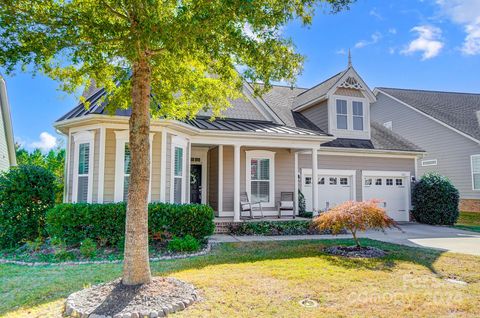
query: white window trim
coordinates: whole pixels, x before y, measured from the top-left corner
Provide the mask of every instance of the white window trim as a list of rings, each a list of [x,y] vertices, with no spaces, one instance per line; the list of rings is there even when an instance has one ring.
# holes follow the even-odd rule
[[[263,150],[253,150],[251,151],[246,151],[246,191],[250,199],[252,198],[251,193],[251,160],[255,158],[258,159],[269,159],[270,183],[269,194],[270,202],[262,202],[262,207],[275,207],[275,152]]]
[[[187,185],[187,156],[188,156],[187,152],[188,140],[185,138],[178,136],[172,136],[170,161],[171,167],[170,192],[170,202],[174,204],[174,193],[175,163],[174,157],[175,153],[175,148],[183,148],[183,156],[182,183],[182,187],[181,202],[182,204],[187,203],[187,199],[186,195],[187,193],[186,189]],[[189,164],[190,159],[188,159]]]
[[[335,108],[334,106],[335,112],[335,129],[340,130],[346,131],[350,129],[348,128],[352,126],[349,125],[349,103],[348,99],[338,98],[336,98],[335,101]],[[346,113],[344,114],[339,114],[337,108],[337,102],[339,101],[345,101],[346,109]],[[338,125],[338,116],[345,116],[347,120],[347,128],[339,128]]]
[[[474,158],[480,157],[480,154],[476,154],[478,155],[471,155],[471,161],[470,159],[471,166],[471,170],[472,186],[472,190],[475,191],[480,191],[480,188],[476,189],[475,186],[474,179],[474,175],[473,162]]]
[[[114,202],[120,202],[125,201],[124,194],[124,168],[125,144],[129,142],[129,130],[123,130],[121,131],[115,131],[116,143],[115,171],[115,179],[114,198]],[[151,199],[151,192],[152,170],[152,145],[154,133],[150,133],[149,137],[150,139],[150,176],[148,200],[150,203]]]
[[[74,164],[72,192],[72,202],[76,203],[78,199],[78,184],[79,152],[79,148],[80,144],[89,143],[89,165],[88,182],[87,203],[92,203],[93,192],[93,188],[94,152],[94,145],[95,131],[82,131],[72,134],[74,142]]]
[[[362,131],[362,132],[366,130],[365,127],[365,103],[360,101],[352,100],[352,130],[355,131]],[[353,103],[356,102],[357,102],[361,104],[362,106],[362,115],[355,115],[353,111]],[[361,130],[357,129],[355,129],[354,124],[354,118],[359,118],[361,117],[362,119],[362,128]]]
[[[431,166],[437,166],[438,162],[438,160],[436,159],[423,159],[421,162],[422,167]]]

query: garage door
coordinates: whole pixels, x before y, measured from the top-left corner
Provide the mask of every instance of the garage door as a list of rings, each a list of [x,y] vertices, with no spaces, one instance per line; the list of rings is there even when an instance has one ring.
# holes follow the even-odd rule
[[[329,173],[330,171],[325,169],[319,170],[318,179],[318,209],[323,211],[346,201],[354,199],[354,171],[344,171],[333,173]],[[312,182],[311,171],[309,168],[303,176],[302,192],[305,197],[307,211],[312,211]]]
[[[363,200],[376,199],[381,200],[381,206],[385,209],[387,214],[396,221],[409,221],[409,186],[407,183],[409,179],[408,173],[399,173],[401,174],[392,176],[386,175],[385,176],[379,175],[363,175]]]

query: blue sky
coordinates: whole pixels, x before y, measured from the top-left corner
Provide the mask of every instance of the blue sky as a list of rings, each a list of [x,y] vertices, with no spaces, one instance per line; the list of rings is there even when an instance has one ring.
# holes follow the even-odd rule
[[[298,78],[297,85],[303,87],[311,87],[345,68],[347,64],[347,54],[349,47],[352,53],[353,65],[371,88],[380,86],[455,91],[480,92],[480,0],[399,0],[395,1],[375,0],[358,0],[349,10],[335,15],[324,14],[322,10],[318,10],[312,25],[306,28],[294,21],[283,30],[285,35],[293,39],[298,51],[307,57],[302,75]],[[29,74],[17,73],[14,77],[6,77],[14,130],[16,139],[29,148],[38,147],[49,149],[62,139],[52,128],[52,123],[76,104],[76,98],[57,90],[58,84],[40,75],[34,78]]]

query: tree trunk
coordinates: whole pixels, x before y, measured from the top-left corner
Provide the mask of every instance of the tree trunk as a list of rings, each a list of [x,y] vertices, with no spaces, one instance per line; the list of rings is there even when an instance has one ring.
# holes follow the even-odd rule
[[[148,200],[150,169],[150,143],[149,139],[150,119],[150,96],[151,70],[147,58],[141,56],[133,66],[132,89],[132,113],[129,122],[129,144],[131,156],[131,170],[129,184],[127,208],[123,276],[122,283],[126,285],[132,285],[143,284],[151,282],[151,275],[149,263],[148,240]]]

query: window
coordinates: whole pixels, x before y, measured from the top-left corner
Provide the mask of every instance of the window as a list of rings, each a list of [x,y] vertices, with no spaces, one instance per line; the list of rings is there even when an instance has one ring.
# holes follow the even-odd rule
[[[348,185],[348,178],[344,177],[340,178],[340,185]]]
[[[348,125],[347,123],[348,119],[347,106],[347,101],[338,99],[336,102],[337,123],[337,129],[348,129]]]
[[[478,155],[472,155],[471,158],[471,162],[472,180],[472,189],[475,190],[480,190],[480,154]]]
[[[386,179],[386,185],[388,186],[392,186],[393,184],[393,179]]]
[[[363,102],[354,101],[352,102],[353,114],[353,129],[363,131],[363,106]]]
[[[436,166],[437,164],[437,159],[433,159],[429,160],[422,160],[421,164],[423,165],[421,166]]]
[[[371,186],[372,184],[372,179],[370,178],[366,178],[365,181],[365,185],[367,186]]]
[[[72,197],[71,198],[72,202],[83,202],[92,203],[93,173],[93,163],[94,137],[95,135],[93,131],[83,131],[73,134],[74,153],[73,156],[74,159],[73,176]]]
[[[318,184],[323,185],[325,184],[325,178],[323,177],[322,176],[319,180]]]
[[[375,178],[375,185],[382,185],[382,179],[381,178],[377,178],[376,180]]]
[[[306,186],[310,186],[312,183],[312,177],[305,177],[305,184]]]
[[[262,202],[265,207],[272,207],[275,205],[274,184],[274,152],[266,151],[246,151],[247,175],[247,192],[251,201],[254,202]],[[309,182],[312,183],[312,179],[310,178]]]
[[[90,157],[90,143],[79,143],[79,149],[78,154],[79,152],[78,165],[78,179],[77,198],[77,202],[88,202],[88,183],[89,179]]]
[[[131,160],[130,153],[129,144],[125,142],[124,151],[124,175],[123,196],[123,200],[127,202],[128,196],[129,181],[130,175],[130,164]]]
[[[184,148],[175,146],[174,149],[174,182],[173,186],[174,190],[173,196],[174,198],[174,203],[179,204],[184,203],[182,198],[183,194],[184,164]]]
[[[335,177],[330,177],[329,180],[329,184],[332,185],[337,185],[337,178]]]
[[[403,184],[403,179],[396,179],[395,182],[396,186],[402,186]]]

